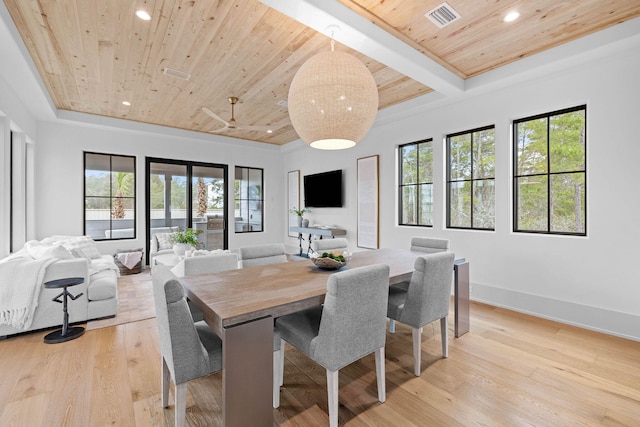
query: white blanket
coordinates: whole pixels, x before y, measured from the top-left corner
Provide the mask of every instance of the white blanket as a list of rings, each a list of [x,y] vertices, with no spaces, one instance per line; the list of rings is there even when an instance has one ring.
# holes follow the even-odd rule
[[[25,330],[31,326],[35,309],[38,303],[39,293],[42,288],[46,267],[57,260],[53,258],[43,258],[34,260],[28,257],[16,257],[0,263],[0,325],[9,325],[15,328]]]
[[[119,269],[111,257],[105,257],[101,257],[103,258],[93,259],[89,263],[89,274],[90,276],[106,270],[111,270],[115,271],[117,276],[120,277]]]
[[[140,250],[135,252],[122,252],[117,254],[117,258],[119,262],[130,270],[134,268],[141,260],[142,256],[142,252]]]

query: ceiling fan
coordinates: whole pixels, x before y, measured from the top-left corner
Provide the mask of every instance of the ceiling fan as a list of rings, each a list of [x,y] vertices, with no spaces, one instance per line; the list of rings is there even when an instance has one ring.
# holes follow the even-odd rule
[[[202,111],[209,116],[223,123],[224,127],[208,132],[211,133],[220,133],[229,130],[240,130],[261,131],[265,131],[271,133],[271,126],[253,126],[237,125],[234,115],[234,106],[238,101],[238,97],[229,97],[228,100],[231,105],[231,119],[227,121],[223,119],[218,115],[206,107],[202,107]]]

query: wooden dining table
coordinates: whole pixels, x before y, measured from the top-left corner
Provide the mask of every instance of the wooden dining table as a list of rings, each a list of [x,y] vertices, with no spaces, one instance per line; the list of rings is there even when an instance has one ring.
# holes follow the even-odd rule
[[[309,259],[185,277],[181,279],[189,299],[203,312],[205,321],[223,339],[223,425],[227,427],[256,426],[273,426],[272,394],[273,368],[273,331],[275,318],[323,303],[328,277],[336,271],[319,270]],[[411,279],[416,258],[426,254],[402,249],[379,249],[354,253],[348,263],[339,271],[376,264],[387,264],[390,269],[390,286]],[[458,259],[455,266],[455,295],[464,297],[466,285],[466,327],[468,331],[468,262]],[[456,311],[465,309],[456,302]],[[456,325],[459,321],[456,313]],[[456,326],[456,337],[459,332]]]

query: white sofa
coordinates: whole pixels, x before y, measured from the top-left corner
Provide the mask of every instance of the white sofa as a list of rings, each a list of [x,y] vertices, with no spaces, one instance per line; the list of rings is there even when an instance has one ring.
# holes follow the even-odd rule
[[[41,285],[48,281],[71,277],[84,277],[84,283],[69,287],[68,291],[73,295],[83,294],[77,300],[68,302],[69,323],[77,322],[117,315],[118,302],[117,279],[120,272],[111,255],[101,255],[90,238],[86,237],[56,236],[39,241],[28,241],[24,248],[0,262],[11,262],[11,258],[28,257],[35,259],[39,256],[49,256],[50,248],[57,247],[55,259],[47,265]],[[0,324],[0,337],[62,325],[63,309],[62,304],[52,301],[63,289],[48,289],[41,287],[38,299],[38,303],[33,315],[33,320],[27,329],[19,329],[7,324]],[[20,279],[12,277],[1,280],[5,283]],[[67,250],[62,252],[61,246]]]

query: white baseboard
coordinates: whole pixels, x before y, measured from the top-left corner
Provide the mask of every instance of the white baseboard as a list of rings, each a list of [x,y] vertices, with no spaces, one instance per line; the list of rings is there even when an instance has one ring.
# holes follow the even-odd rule
[[[589,306],[573,303],[482,284],[472,283],[471,300],[563,323],[616,336],[640,342],[640,316]]]

